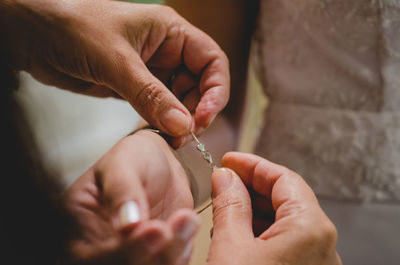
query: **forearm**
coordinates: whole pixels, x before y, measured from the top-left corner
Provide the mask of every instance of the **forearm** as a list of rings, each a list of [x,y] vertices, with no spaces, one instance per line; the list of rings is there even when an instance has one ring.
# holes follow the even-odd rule
[[[247,66],[251,35],[257,12],[258,0],[223,0],[219,1],[207,0],[166,0],[166,4],[171,6],[192,23],[214,38],[226,53],[230,61],[231,79],[231,97],[230,102],[225,112],[234,123],[238,122],[241,113],[244,96],[247,71]]]

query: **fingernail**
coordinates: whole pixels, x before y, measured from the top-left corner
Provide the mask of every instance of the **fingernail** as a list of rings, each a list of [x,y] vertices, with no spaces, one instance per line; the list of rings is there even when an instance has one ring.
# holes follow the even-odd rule
[[[206,128],[212,124],[217,116],[217,114],[215,114],[210,117],[206,126]]]
[[[162,242],[162,234],[161,234],[158,232],[152,232],[154,233],[150,233],[144,237],[144,240],[145,246],[148,252],[152,254],[156,252],[160,249],[160,245]]]
[[[233,181],[233,173],[230,169],[224,168],[220,168],[216,170],[215,170],[213,174],[213,194],[214,198],[216,196],[227,189],[232,185]]]
[[[196,134],[198,135],[202,135],[206,129],[205,127],[198,127],[196,130]]]
[[[132,224],[136,223],[140,221],[140,214],[138,205],[133,201],[129,201],[125,203],[124,203],[119,210],[119,216],[118,214],[119,220],[119,224],[117,225],[121,228],[123,228]]]
[[[200,224],[200,221],[198,216],[193,216],[193,217],[186,219],[178,229],[178,234],[179,238],[183,241],[187,241],[191,238],[192,238]]]
[[[189,259],[193,251],[193,243],[189,243],[185,248],[182,253],[182,259],[187,260]]]
[[[177,109],[173,108],[162,114],[160,122],[166,130],[171,133],[175,136],[182,136],[188,134],[191,124],[191,119],[181,111]]]
[[[189,142],[192,140],[192,136],[190,135],[186,135],[188,136],[181,137],[181,141],[178,148],[180,148],[184,146]]]

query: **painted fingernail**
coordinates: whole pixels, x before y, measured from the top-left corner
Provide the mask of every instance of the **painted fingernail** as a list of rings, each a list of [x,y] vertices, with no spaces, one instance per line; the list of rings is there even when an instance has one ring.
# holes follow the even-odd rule
[[[173,108],[162,114],[160,121],[164,128],[169,132],[174,134],[178,136],[182,136],[188,134],[190,129],[191,123],[191,119],[181,111],[177,109]]]
[[[200,220],[198,216],[194,216],[185,220],[178,228],[178,234],[179,238],[183,241],[187,241],[191,238],[192,238],[198,228],[200,224]]]
[[[140,221],[140,213],[138,205],[133,201],[129,201],[125,203],[124,203],[119,210],[119,222],[118,226],[121,228],[134,224]]]

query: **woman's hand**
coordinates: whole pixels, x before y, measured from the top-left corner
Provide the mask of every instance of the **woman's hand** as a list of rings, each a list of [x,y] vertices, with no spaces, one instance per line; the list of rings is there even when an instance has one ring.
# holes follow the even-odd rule
[[[115,146],[90,169],[75,182],[65,196],[65,203],[68,210],[76,221],[75,231],[68,242],[68,255],[73,263],[80,264],[178,264],[185,264],[189,259],[192,238],[199,224],[198,216],[193,211],[193,200],[185,172],[165,141],[158,135],[148,131],[140,131],[135,134],[124,139]]]
[[[213,191],[214,223],[212,240],[208,260],[208,265],[243,265],[279,264],[294,265],[334,265],[341,264],[340,258],[336,252],[337,233],[335,227],[321,209],[315,196],[312,191],[299,175],[281,166],[274,164],[255,155],[236,153],[229,153],[224,156],[222,163],[225,168],[215,172],[212,177]]]
[[[136,4],[104,0],[4,0],[0,5],[0,14],[7,33],[5,37],[10,44],[16,70],[26,70],[41,82],[76,92],[102,97],[117,95],[127,100],[150,124],[175,137],[188,135],[190,128],[199,133],[205,129],[226,104],[229,96],[229,69],[227,57],[215,42],[207,35],[187,22],[172,9],[167,6]],[[179,145],[183,139],[175,139],[175,145]]]

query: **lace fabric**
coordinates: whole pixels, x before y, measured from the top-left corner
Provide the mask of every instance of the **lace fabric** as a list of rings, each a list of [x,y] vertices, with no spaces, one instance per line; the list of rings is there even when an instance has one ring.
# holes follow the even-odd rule
[[[262,0],[258,31],[256,35],[260,78],[271,103],[265,114],[264,126],[256,149],[256,153],[273,161],[284,165],[302,174],[318,195],[330,198],[363,201],[400,202],[400,2],[393,0],[371,0],[359,1],[337,0]]]

